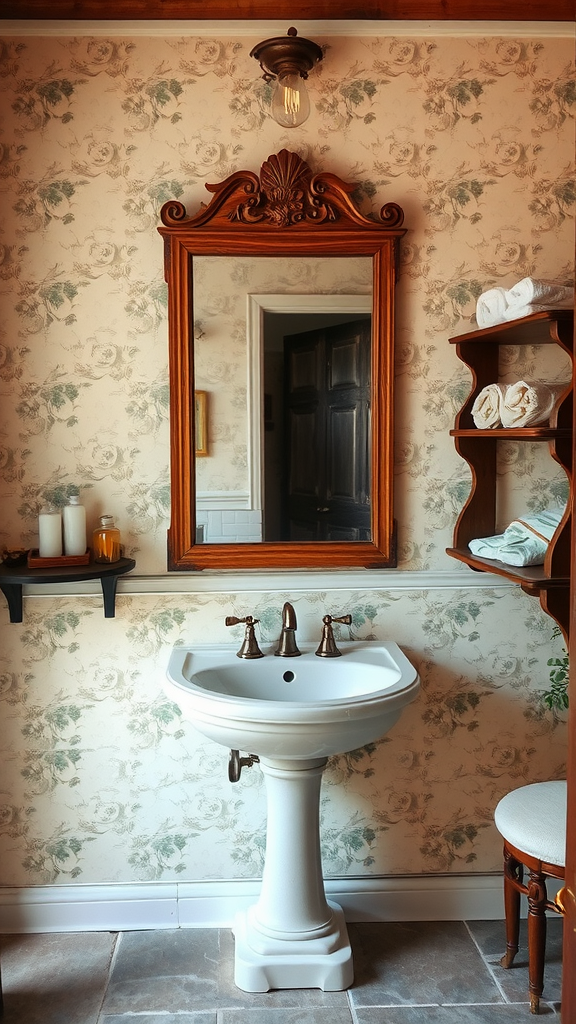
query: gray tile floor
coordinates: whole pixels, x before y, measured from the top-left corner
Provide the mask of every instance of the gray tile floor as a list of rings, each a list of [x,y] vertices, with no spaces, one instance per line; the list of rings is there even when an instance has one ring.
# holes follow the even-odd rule
[[[0,937],[5,1024],[249,1024],[363,1024],[529,1024],[527,961],[524,926],[516,967],[506,972],[497,964],[505,946],[503,922],[481,922],[372,923],[348,925],[355,964],[355,984],[346,992],[324,993],[319,990],[286,990],[260,994],[245,994],[233,984],[234,940],[230,930],[202,929],[21,935]],[[549,920],[546,973],[541,1015],[560,1015],[562,920]]]

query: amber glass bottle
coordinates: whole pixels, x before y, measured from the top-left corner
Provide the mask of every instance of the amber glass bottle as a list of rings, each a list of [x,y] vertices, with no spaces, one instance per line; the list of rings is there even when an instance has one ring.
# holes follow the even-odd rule
[[[101,515],[99,521],[100,525],[93,531],[93,557],[95,562],[104,563],[112,563],[117,561],[121,558],[120,535],[120,531],[114,524],[114,518],[110,515]]]

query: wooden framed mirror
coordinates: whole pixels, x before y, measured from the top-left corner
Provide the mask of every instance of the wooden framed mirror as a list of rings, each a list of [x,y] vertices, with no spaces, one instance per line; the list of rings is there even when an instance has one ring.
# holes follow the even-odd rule
[[[173,570],[290,568],[391,567],[397,563],[393,513],[393,415],[394,297],[399,241],[404,233],[402,209],[388,202],[374,221],[361,214],[351,197],[355,187],[328,172],[314,173],[298,155],[284,150],[267,158],[258,174],[240,170],[218,184],[205,186],[214,196],[194,217],[176,200],[164,204],[161,214],[168,299],[170,386],[171,523],[168,533],[168,569]],[[285,316],[272,330],[271,355],[265,355],[263,338],[265,318],[279,311]],[[199,460],[194,411],[199,391],[204,394],[205,407]],[[278,493],[272,498],[265,466],[278,478]],[[228,281],[234,281],[236,307],[227,294]],[[276,368],[268,382],[267,364]],[[296,307],[296,320],[284,318]],[[268,434],[278,435],[267,449]],[[301,320],[305,311],[317,318]]]

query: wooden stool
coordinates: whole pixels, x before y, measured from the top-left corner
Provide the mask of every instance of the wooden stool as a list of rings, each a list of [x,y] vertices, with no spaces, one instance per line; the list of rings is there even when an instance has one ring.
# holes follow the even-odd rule
[[[509,793],[500,800],[495,811],[495,824],[504,840],[504,890],[507,950],[500,963],[503,968],[510,968],[518,951],[519,938],[520,894],[526,894],[528,901],[528,952],[530,1011],[539,1014],[539,1001],[543,990],[546,935],[546,909],[562,913],[560,906],[547,899],[546,877],[565,879],[565,866],[567,787],[565,781],[553,781],[525,786]],[[528,883],[523,882],[524,867],[528,869],[529,877]]]

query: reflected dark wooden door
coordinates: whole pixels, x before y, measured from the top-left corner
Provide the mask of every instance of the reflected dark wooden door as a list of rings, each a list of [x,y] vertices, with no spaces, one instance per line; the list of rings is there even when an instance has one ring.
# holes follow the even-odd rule
[[[290,540],[308,541],[319,540],[335,541],[369,540],[371,536],[370,481],[370,319],[364,319],[285,337],[286,385],[285,407],[287,420],[285,535]]]

